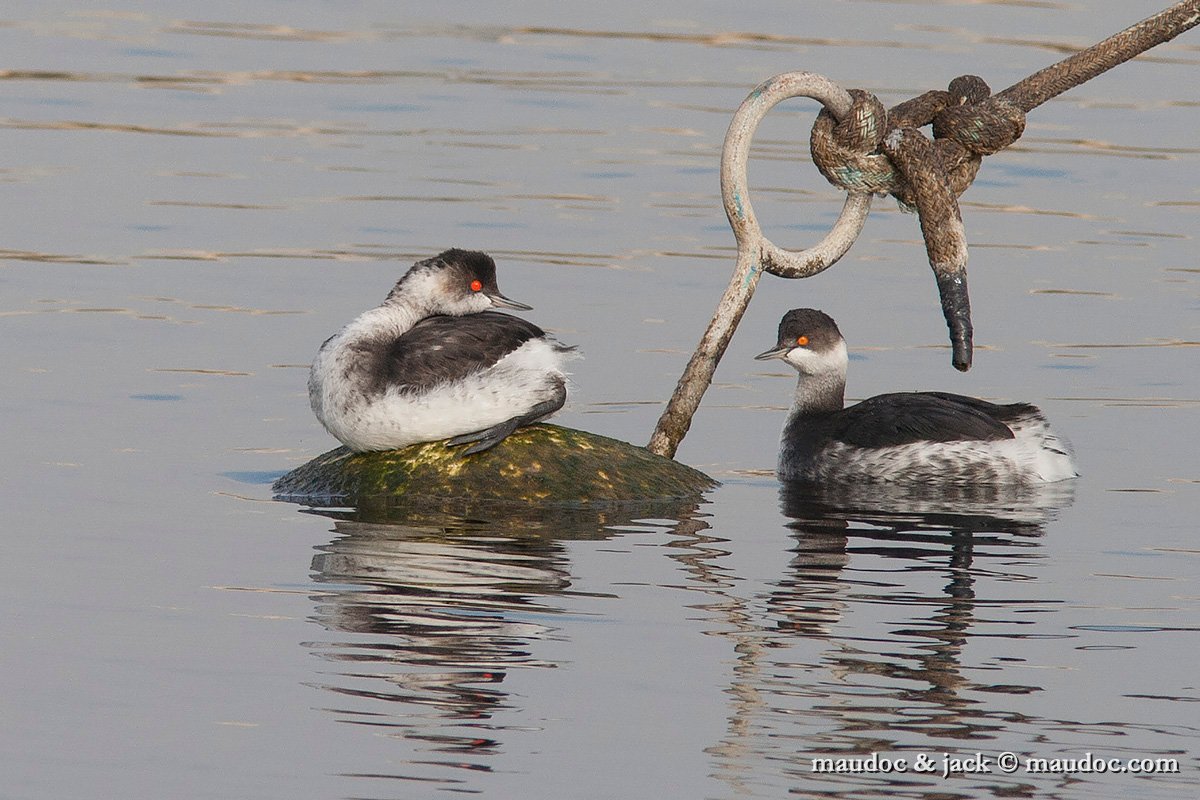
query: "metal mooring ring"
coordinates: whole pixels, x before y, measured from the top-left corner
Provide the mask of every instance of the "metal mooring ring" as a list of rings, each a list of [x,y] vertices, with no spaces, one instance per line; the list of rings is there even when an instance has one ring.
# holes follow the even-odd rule
[[[758,250],[758,264],[771,274],[787,278],[803,278],[819,273],[840,259],[857,239],[869,213],[871,193],[849,193],[838,218],[833,227],[817,245],[798,251],[779,247],[763,235],[750,201],[747,173],[747,165],[752,137],[763,116],[784,99],[803,96],[820,101],[838,121],[849,113],[853,100],[846,90],[822,75],[808,72],[791,72],[774,76],[756,87],[737,109],[725,137],[721,162],[721,187],[723,203],[740,250]]]

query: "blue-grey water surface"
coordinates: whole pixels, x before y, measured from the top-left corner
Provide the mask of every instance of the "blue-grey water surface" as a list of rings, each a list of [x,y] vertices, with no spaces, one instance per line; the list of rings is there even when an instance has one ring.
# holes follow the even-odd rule
[[[1156,2],[1032,2],[488,3],[274,2],[165,3],[10,2],[0,13],[0,329],[4,581],[0,587],[0,798],[401,798],[454,796],[561,798],[911,797],[1194,798],[1200,791],[1200,505],[1197,224],[1200,219],[1200,33],[1194,31],[1035,110],[1020,142],[988,160],[963,200],[978,351],[970,374],[954,372],[916,218],[878,200],[861,239],[839,265],[808,281],[764,279],[678,456],[724,482],[702,505],[652,515],[380,518],[273,502],[269,481],[335,444],[308,411],[304,369],[323,338],[382,297],[411,262],[456,245],[494,254],[503,292],[536,307],[528,316],[584,351],[561,423],[644,444],[727,280],[735,251],[718,196],[718,152],[732,112],[755,84],[780,71],[810,69],[894,103],[973,71],[999,89],[1162,8]],[[1082,478],[1044,493],[988,497],[782,494],[770,471],[794,376],[750,358],[773,343],[780,314],[802,304],[833,314],[851,344],[850,397],[921,387],[1038,403],[1076,447]],[[841,205],[806,153],[815,103],[790,100],[771,114],[757,136],[749,171],[756,207],[775,241],[798,248],[820,238]],[[814,757],[985,759],[991,772],[814,773]],[[1050,759],[1174,759],[1179,769],[1155,774],[996,768],[1001,753]]]

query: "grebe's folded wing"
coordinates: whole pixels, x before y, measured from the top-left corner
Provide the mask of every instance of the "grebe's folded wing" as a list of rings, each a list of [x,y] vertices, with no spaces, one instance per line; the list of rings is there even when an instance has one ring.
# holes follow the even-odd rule
[[[386,387],[403,391],[418,391],[462,379],[485,370],[530,340],[546,336],[541,328],[521,318],[497,312],[486,311],[462,316],[433,316],[426,318],[388,345],[382,354],[380,374],[386,377]]]
[[[1037,406],[1029,403],[1021,402],[1009,404],[996,404],[977,398],[941,392],[927,392],[923,393],[978,410],[990,417],[1008,425],[1018,422],[1034,419],[1044,421],[1045,417]]]
[[[839,411],[831,422],[829,433],[834,439],[859,447],[872,448],[894,446],[921,442],[990,441],[1013,438],[1013,432],[989,410],[1010,408],[963,396],[943,393],[885,393]]]

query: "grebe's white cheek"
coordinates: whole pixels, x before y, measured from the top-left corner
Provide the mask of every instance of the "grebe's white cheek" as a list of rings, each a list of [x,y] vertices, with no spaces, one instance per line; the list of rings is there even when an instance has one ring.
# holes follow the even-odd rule
[[[805,348],[801,347],[796,347],[789,350],[782,359],[802,373],[809,371],[808,366],[812,361],[814,357],[813,353]]]
[[[470,306],[471,313],[475,313],[495,308],[496,306],[489,297],[482,292],[472,292],[467,301]]]
[[[833,372],[845,372],[848,361],[848,356],[845,342],[841,341],[831,350],[819,352],[806,347],[795,347],[786,354],[785,360],[800,372],[806,374],[815,375]]]

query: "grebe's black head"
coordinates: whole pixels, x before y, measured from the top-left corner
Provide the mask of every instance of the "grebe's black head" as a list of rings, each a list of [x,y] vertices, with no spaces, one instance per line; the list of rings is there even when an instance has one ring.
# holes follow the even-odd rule
[[[434,314],[458,315],[474,313],[496,307],[529,310],[530,306],[507,298],[498,290],[495,261],[485,253],[454,248],[447,250],[435,257],[416,263],[396,285],[388,296],[388,301],[412,303]]]
[[[776,346],[756,356],[758,360],[778,358],[784,360],[802,373],[811,375],[839,372],[844,376],[848,359],[845,342],[834,320],[826,314],[817,309],[793,309],[786,313],[780,322]]]

